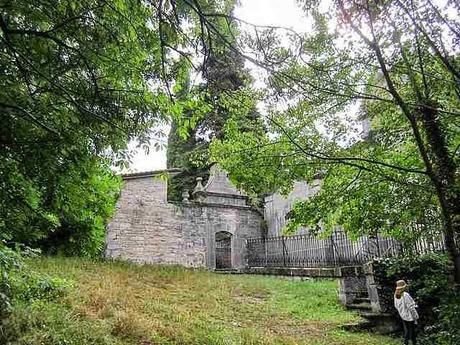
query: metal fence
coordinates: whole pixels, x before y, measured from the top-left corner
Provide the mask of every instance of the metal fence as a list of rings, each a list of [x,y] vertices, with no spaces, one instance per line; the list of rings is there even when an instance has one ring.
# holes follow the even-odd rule
[[[378,236],[363,236],[355,240],[350,240],[341,229],[326,238],[320,238],[308,233],[302,235],[252,238],[247,239],[248,267],[257,267],[331,267],[363,264],[375,258],[390,257],[406,253],[417,254],[440,251],[445,252],[445,247],[442,235],[433,236],[428,239],[422,238],[411,244],[404,244],[392,238]]]

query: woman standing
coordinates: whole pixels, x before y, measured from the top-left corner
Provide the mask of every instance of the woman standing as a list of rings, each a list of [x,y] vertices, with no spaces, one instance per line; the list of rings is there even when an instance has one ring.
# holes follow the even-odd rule
[[[404,332],[404,344],[408,345],[410,340],[411,340],[414,345],[416,344],[416,339],[415,326],[419,316],[416,309],[416,305],[413,299],[408,292],[405,291],[407,285],[404,280],[398,280],[396,284],[396,289],[394,297],[394,304],[403,322]]]

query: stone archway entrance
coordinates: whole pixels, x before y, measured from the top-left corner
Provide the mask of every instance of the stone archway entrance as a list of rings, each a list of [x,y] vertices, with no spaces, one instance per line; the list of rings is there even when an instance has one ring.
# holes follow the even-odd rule
[[[232,234],[228,232],[224,231],[220,231],[215,234],[215,242],[216,264],[216,269],[228,269],[232,268]]]

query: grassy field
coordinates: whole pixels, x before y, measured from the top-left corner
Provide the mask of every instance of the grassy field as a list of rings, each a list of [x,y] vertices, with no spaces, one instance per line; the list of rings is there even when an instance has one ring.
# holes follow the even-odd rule
[[[391,345],[400,343],[394,339],[366,333],[352,333],[341,330],[340,325],[359,320],[356,315],[343,309],[337,302],[337,282],[332,280],[312,281],[292,281],[271,277],[239,275],[222,275],[200,270],[196,271],[173,267],[140,266],[117,262],[95,262],[86,260],[57,258],[35,260],[31,265],[36,269],[51,276],[64,278],[70,284],[63,298],[53,302],[40,302],[20,306],[11,319],[9,326],[12,333],[21,334],[21,338],[13,344],[49,345],[54,344],[133,344],[142,345],[165,344],[315,344]]]

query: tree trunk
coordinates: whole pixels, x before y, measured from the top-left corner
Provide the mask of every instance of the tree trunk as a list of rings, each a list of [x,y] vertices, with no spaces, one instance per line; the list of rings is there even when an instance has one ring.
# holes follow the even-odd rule
[[[456,228],[452,221],[452,219],[448,218],[451,214],[444,214],[444,236],[446,247],[453,263],[454,267],[454,278],[456,283],[460,285],[460,255],[456,239],[459,230],[458,228],[458,223]]]
[[[444,223],[444,235],[446,247],[454,265],[454,275],[456,283],[460,284],[460,255],[459,251],[460,225],[460,192],[456,182],[456,165],[448,150],[441,124],[437,117],[436,104],[431,104],[428,106],[423,106],[420,110],[423,126],[428,143],[428,152],[433,163],[433,170],[430,177],[435,187],[439,202],[440,202]]]

